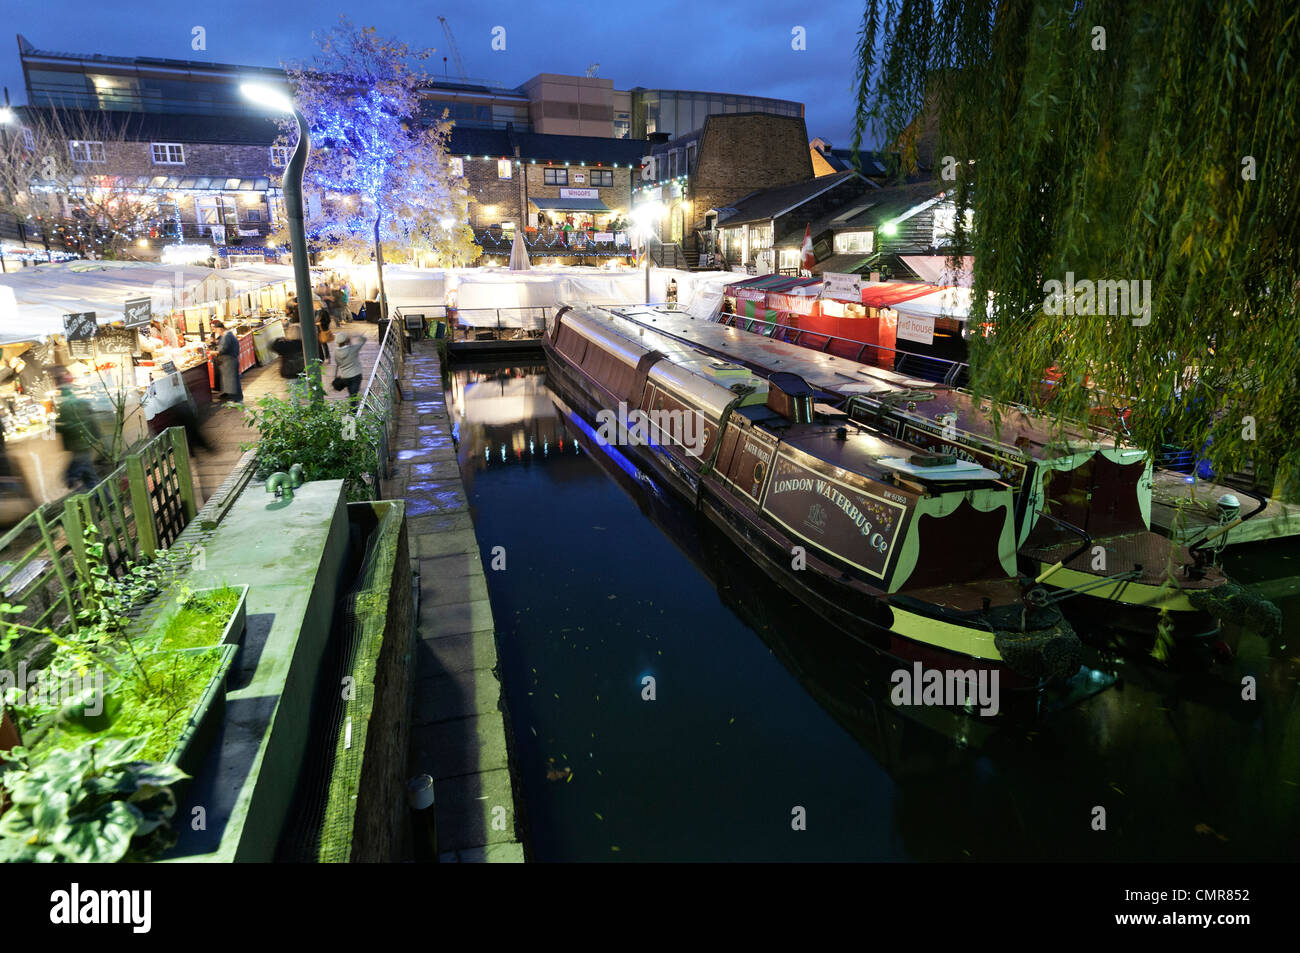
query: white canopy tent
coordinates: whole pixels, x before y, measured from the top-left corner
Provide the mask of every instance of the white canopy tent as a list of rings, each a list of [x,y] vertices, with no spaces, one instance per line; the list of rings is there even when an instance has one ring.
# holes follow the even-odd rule
[[[0,275],[0,344],[42,339],[63,332],[64,314],[93,312],[100,326],[123,320],[127,299],[149,298],[154,315],[195,307],[214,307],[241,293],[293,279],[289,266],[253,265],[219,271],[200,266],[164,265],[130,262],[78,261],[62,264],[50,264]]]
[[[946,318],[965,322],[969,315],[971,299],[971,289],[964,287],[950,287],[927,295],[890,305],[890,307],[901,315],[926,318]]]

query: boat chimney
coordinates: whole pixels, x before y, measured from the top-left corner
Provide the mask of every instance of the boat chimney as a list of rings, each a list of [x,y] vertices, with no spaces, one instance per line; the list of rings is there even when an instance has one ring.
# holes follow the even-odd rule
[[[795,374],[786,372],[772,373],[768,379],[769,386],[766,405],[769,409],[794,423],[812,423],[814,390],[803,378]]]

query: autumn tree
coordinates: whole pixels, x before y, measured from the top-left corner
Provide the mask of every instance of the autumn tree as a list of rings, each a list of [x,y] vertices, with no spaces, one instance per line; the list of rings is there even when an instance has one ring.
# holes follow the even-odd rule
[[[307,121],[313,147],[307,163],[305,189],[319,198],[309,204],[308,238],[320,247],[367,260],[373,247],[381,281],[384,253],[406,256],[423,249],[470,262],[478,254],[468,225],[467,192],[463,178],[454,176],[446,147],[452,124],[444,117],[426,117],[421,110],[421,91],[428,80],[420,65],[433,54],[433,49],[412,50],[407,44],[379,36],[373,27],[357,28],[345,17],[336,28],[314,36],[321,50],[310,64],[285,64],[297,107]],[[296,137],[296,124],[285,121],[286,142]]]
[[[1300,475],[1300,307],[1300,32],[1291,0],[1219,3],[1202,0],[1055,2],[1045,0],[868,0],[860,32],[856,147],[867,137],[894,142],[930,102],[938,114],[935,172],[953,185],[961,210],[973,209],[973,230],[960,232],[953,254],[974,256],[972,327],[990,328],[972,342],[972,387],[1009,404],[1033,404],[1046,367],[1062,375],[1045,408],[1057,424],[1129,410],[1134,441],[1151,449],[1170,444],[1202,452],[1218,471],[1274,472],[1287,493]]]
[[[0,199],[8,212],[27,225],[28,230],[91,257],[135,258],[135,242],[157,223],[159,212],[157,199],[137,187],[135,177],[121,175],[115,163],[140,145],[130,133],[131,116],[45,108],[24,110],[22,128],[11,129],[0,150]]]

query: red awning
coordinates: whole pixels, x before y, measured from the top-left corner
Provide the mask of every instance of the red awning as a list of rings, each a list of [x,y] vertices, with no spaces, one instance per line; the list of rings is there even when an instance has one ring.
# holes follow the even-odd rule
[[[911,282],[885,282],[866,286],[862,289],[862,303],[869,307],[880,308],[889,307],[897,303],[944,290],[941,286]]]

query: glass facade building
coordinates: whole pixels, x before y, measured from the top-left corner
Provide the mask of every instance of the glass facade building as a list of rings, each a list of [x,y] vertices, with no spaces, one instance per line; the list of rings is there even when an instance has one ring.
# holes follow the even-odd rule
[[[652,133],[667,133],[670,139],[688,134],[702,127],[707,115],[761,112],[801,118],[804,114],[804,105],[798,102],[743,95],[675,90],[652,90],[637,87],[632,90],[632,138],[643,138]]]

